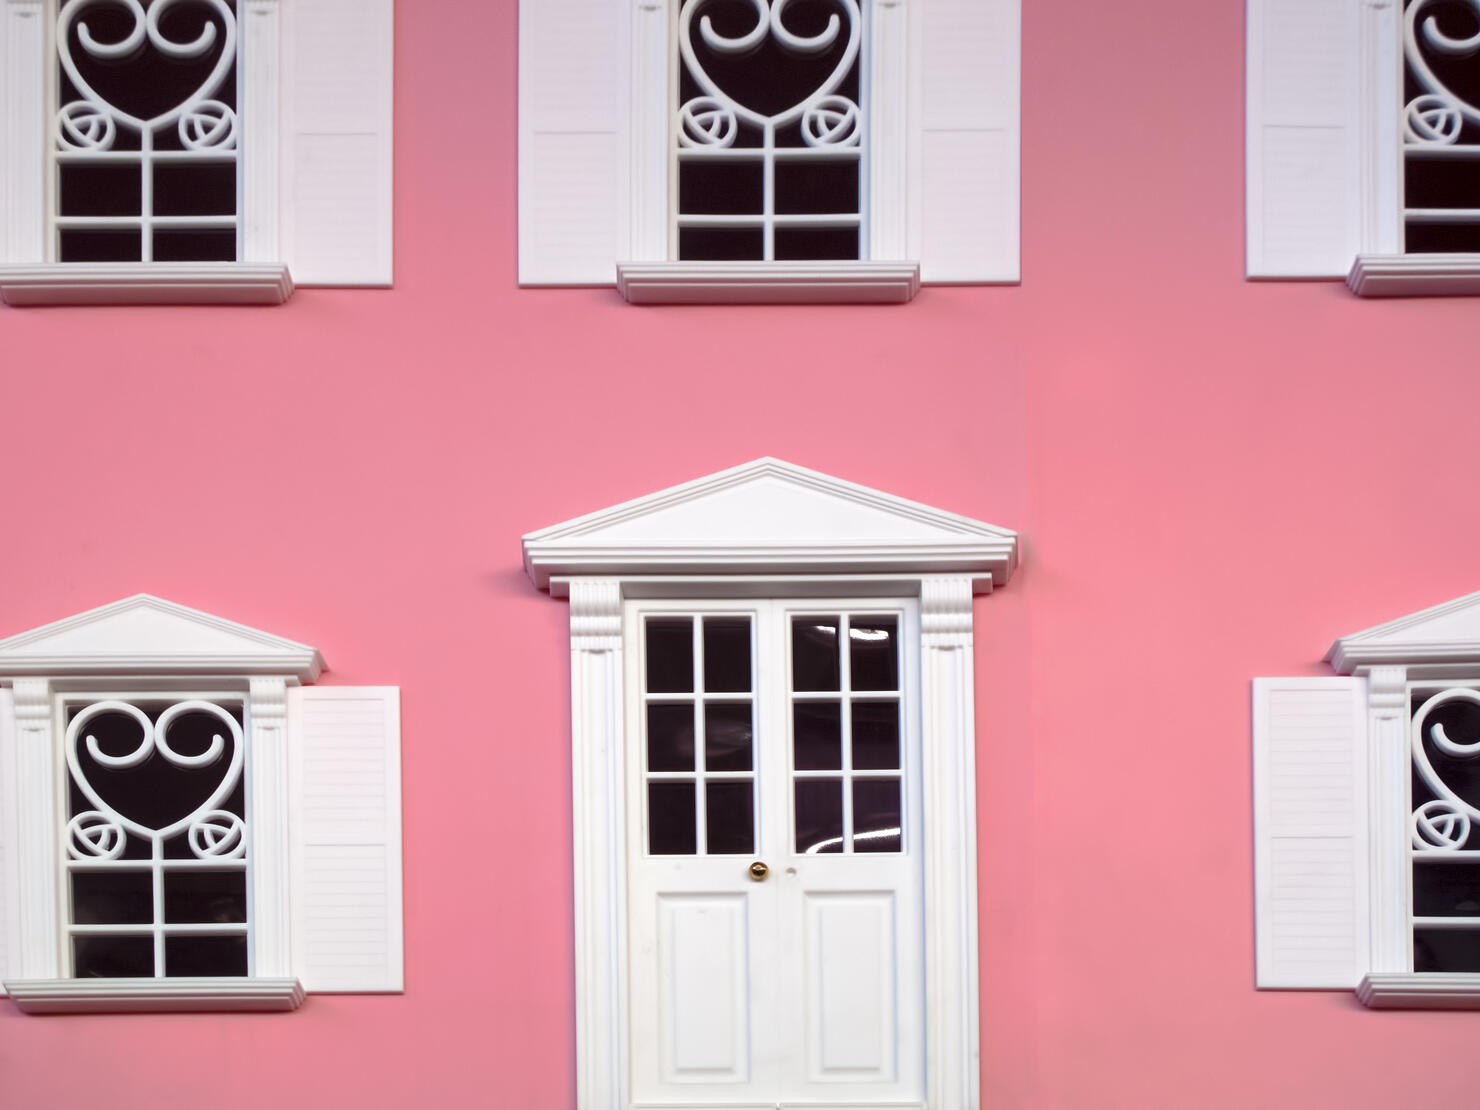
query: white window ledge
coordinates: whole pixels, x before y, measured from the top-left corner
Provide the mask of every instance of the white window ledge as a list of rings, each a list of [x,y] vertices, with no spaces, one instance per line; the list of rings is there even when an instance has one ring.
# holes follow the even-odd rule
[[[617,264],[617,286],[623,297],[632,304],[736,304],[905,303],[913,299],[920,289],[919,264],[915,262],[837,262],[765,261],[761,262],[630,262]]]
[[[211,304],[280,305],[295,291],[292,279],[285,264],[247,264],[227,262],[194,263],[85,263],[0,265],[0,299],[11,306],[73,305]]]
[[[1480,295],[1480,253],[1447,253],[1443,254],[1407,254],[1399,255],[1361,254],[1357,256],[1346,278],[1346,283],[1352,292],[1363,297],[1446,296]]]
[[[147,1012],[250,1011],[289,1011],[297,1009],[304,1000],[304,989],[296,978],[96,978],[88,979],[10,980],[3,985],[20,1011],[30,1014]]]
[[[1376,1009],[1409,1009],[1466,1010],[1480,1009],[1480,974],[1466,973],[1368,973],[1357,988],[1357,999],[1366,1006]]]

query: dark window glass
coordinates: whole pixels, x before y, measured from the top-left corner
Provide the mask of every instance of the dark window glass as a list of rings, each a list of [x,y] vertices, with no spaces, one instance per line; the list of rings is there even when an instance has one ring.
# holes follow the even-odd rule
[[[59,231],[59,257],[62,262],[136,262],[142,259],[140,231],[136,229],[119,229],[91,230],[64,228]]]
[[[1414,971],[1419,972],[1480,972],[1480,930],[1419,928],[1414,930]]]
[[[653,771],[694,771],[694,738],[695,706],[688,702],[676,704],[650,703],[647,707],[647,742],[648,770]]]
[[[154,257],[156,261],[236,261],[236,231],[232,229],[161,229],[154,231]]]
[[[869,781],[862,780],[853,782],[853,832],[854,851],[861,853],[898,853],[901,849],[901,823],[900,784],[898,780]]]
[[[141,172],[138,165],[116,164],[102,165],[68,165],[59,175],[59,211],[62,216],[137,216],[141,209]]]
[[[792,618],[792,688],[796,691],[835,691],[840,689],[839,670],[838,619],[834,617],[804,617]]]
[[[843,822],[842,813],[842,783],[838,780],[812,780],[798,780],[795,784],[795,818],[796,850],[800,853],[840,853],[842,849]]]
[[[694,691],[693,650],[693,617],[667,618],[647,618],[645,626],[647,680],[647,693],[688,693]]]
[[[857,259],[859,255],[859,233],[857,227],[830,228],[778,227],[775,232],[775,259],[780,260],[840,260]]]
[[[162,163],[154,167],[154,207],[156,216],[233,216],[236,211],[236,166],[231,163],[192,164]]]
[[[73,871],[71,878],[73,914],[73,924],[148,924],[153,922],[153,896],[152,877],[149,871]]]
[[[895,691],[899,689],[897,623],[894,617],[858,617],[851,620],[849,637],[850,653],[851,689],[855,691]]]
[[[154,975],[154,942],[151,936],[130,936],[100,935],[73,937],[74,978],[150,977]]]
[[[678,174],[680,211],[687,214],[759,215],[763,210],[763,169],[760,161],[726,159],[722,161],[708,162],[685,159],[680,161]]]
[[[649,852],[654,855],[694,855],[697,850],[695,784],[690,781],[678,782],[648,782]]]
[[[876,770],[885,769],[900,769],[900,751],[899,704],[893,701],[852,701],[851,706],[852,744],[852,766],[856,769]]]
[[[748,702],[739,704],[711,703],[705,706],[705,729],[706,769],[710,771],[750,771],[753,764],[752,705]]]
[[[796,770],[836,770],[842,767],[841,713],[839,702],[797,702],[793,704],[794,766]]]
[[[727,854],[748,854],[754,851],[753,814],[753,789],[751,781],[737,782],[710,782],[706,784],[706,812],[707,852],[712,855]]]
[[[681,259],[704,261],[734,261],[760,259],[763,253],[763,231],[759,228],[731,228],[685,227],[679,229],[679,251]]]
[[[219,872],[191,869],[166,872],[164,880],[165,891],[165,922],[170,923],[246,923],[246,872],[239,870]]]
[[[706,693],[747,692],[751,691],[751,622],[747,617],[733,618],[705,618],[703,622],[704,654],[704,685]]]
[[[171,977],[227,976],[245,976],[247,972],[246,936],[168,936],[165,940],[165,975]]]

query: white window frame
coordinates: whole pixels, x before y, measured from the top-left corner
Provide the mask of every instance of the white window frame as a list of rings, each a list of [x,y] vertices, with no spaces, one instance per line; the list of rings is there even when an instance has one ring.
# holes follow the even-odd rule
[[[48,261],[53,191],[48,179],[51,122],[46,114],[56,70],[53,23],[59,0],[0,0],[0,299],[9,305],[173,303],[282,304],[298,286],[388,286],[391,282],[391,120],[393,0],[237,0],[242,62],[239,75],[242,163],[240,205],[242,256],[238,262],[150,263],[60,263]]]
[[[1479,592],[1340,638],[1325,656],[1337,675],[1255,679],[1253,699],[1257,985],[1262,988],[1353,989],[1361,1002],[1371,1008],[1480,1009],[1480,973],[1414,972],[1411,902],[1411,694],[1416,686],[1480,686],[1480,596]],[[1296,868],[1282,883],[1282,857]]]
[[[1016,283],[1019,279],[1019,136],[1020,0],[859,0],[864,11],[867,178],[861,185],[870,255],[867,260],[826,262],[681,262],[670,259],[673,121],[677,48],[673,40],[678,0],[520,0],[520,281],[522,285],[615,285],[631,303],[896,302],[911,300],[923,283]]]
[[[1007,581],[1017,564],[1016,534],[773,459],[762,459],[524,536],[524,566],[537,587],[569,598],[571,633],[576,971],[577,1085],[579,1110],[625,1110],[631,1099],[627,981],[625,690],[624,639],[629,600],[637,598],[811,597],[875,602],[900,597],[919,598],[919,657],[924,843],[926,1106],[972,1110],[980,1101],[977,942],[973,597]]]
[[[303,688],[317,679],[325,664],[317,650],[142,594],[0,642],[0,986],[23,1013],[297,1009],[307,991],[398,992],[402,989],[399,787],[399,696],[394,687]],[[170,700],[203,690],[239,697],[244,712],[250,975],[242,977],[79,979],[66,977],[68,894],[64,880],[67,768],[62,753],[67,707],[99,695]],[[310,761],[336,766],[335,749],[343,735],[321,741],[304,719],[311,703],[317,713],[354,712],[368,705],[371,725],[348,743],[357,759],[375,751],[380,765],[360,773],[366,783],[342,788],[380,801],[382,811],[368,836],[340,825],[340,838],[322,836],[304,787],[319,772]],[[351,894],[351,910],[383,923],[386,943],[362,966],[347,969],[321,957],[317,937],[337,910],[318,914],[313,872],[323,864],[320,845],[332,839],[352,868],[355,848],[363,845],[385,864],[362,884],[365,895]]]
[[[1371,297],[1480,294],[1480,254],[1403,252],[1401,95],[1403,72],[1402,2],[1378,4],[1352,0],[1248,0],[1246,98],[1246,276],[1252,279],[1343,279],[1354,294]]]

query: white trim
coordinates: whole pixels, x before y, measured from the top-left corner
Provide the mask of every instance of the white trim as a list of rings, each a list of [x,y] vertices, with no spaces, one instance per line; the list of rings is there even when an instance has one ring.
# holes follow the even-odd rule
[[[618,262],[617,283],[619,293],[631,304],[874,303],[907,303],[920,291],[919,263],[867,262]]]
[[[1465,973],[1374,973],[1364,976],[1356,992],[1358,1000],[1368,1008],[1381,1009],[1480,1010],[1480,975]]]
[[[199,304],[280,305],[288,300],[295,288],[285,264],[200,263],[73,263],[0,266],[0,301],[15,307],[58,305]]]
[[[1410,794],[1409,787],[1413,769],[1409,740],[1408,672],[1402,667],[1374,667],[1367,676],[1366,702],[1368,882],[1369,918],[1369,970],[1381,973],[1412,972],[1413,937],[1409,912],[1412,863],[1409,835]]]
[[[45,122],[44,102],[47,31],[44,0],[5,0],[0,3],[0,258],[0,263],[38,262],[45,257]]]
[[[1358,254],[1346,278],[1346,284],[1353,293],[1362,297],[1461,296],[1480,294],[1480,253],[1455,253],[1451,254]]]
[[[242,48],[240,83],[242,96],[243,155],[240,208],[243,225],[241,264],[268,263],[280,257],[281,207],[279,197],[282,165],[280,139],[282,133],[282,0],[244,0],[239,20]],[[289,280],[287,294],[291,296],[292,286]]]
[[[246,704],[250,755],[247,767],[246,811],[250,816],[250,884],[247,920],[251,923],[251,974],[261,978],[283,977],[293,973],[291,934],[292,924],[291,846],[289,836],[291,814],[287,696],[289,681],[279,676],[251,678]]]
[[[56,738],[56,711],[50,682],[44,678],[18,678],[12,685],[16,722],[15,796],[17,800],[15,858],[21,917],[18,932],[19,961],[8,970],[12,977],[31,979],[51,979],[61,974],[60,892],[57,839],[60,786],[60,761]]]
[[[296,978],[181,978],[161,979],[147,978],[89,979],[9,979],[3,985],[20,1011],[29,1014],[150,1012],[243,1011],[289,1011],[297,1009],[304,1001],[304,990]]]

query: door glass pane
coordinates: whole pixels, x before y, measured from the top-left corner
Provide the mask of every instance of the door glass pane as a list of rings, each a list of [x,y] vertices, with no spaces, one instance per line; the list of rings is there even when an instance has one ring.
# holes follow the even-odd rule
[[[650,703],[647,707],[647,766],[649,771],[692,771],[694,767],[694,705],[690,702],[674,703]]]
[[[851,619],[849,630],[851,677],[851,688],[855,691],[894,691],[898,689],[898,664],[897,617],[860,616]]]
[[[900,768],[899,723],[899,704],[894,701],[855,701],[851,703],[852,745],[852,766],[856,769],[896,769]]]
[[[793,704],[794,765],[797,770],[838,770],[842,768],[842,737],[840,704],[836,702],[798,702]]]
[[[73,974],[76,978],[149,977],[155,976],[154,942],[152,936],[95,935],[74,937],[73,944],[74,967]]]
[[[710,693],[751,691],[751,639],[750,618],[705,618],[703,622],[704,678],[705,691]]]
[[[841,852],[843,847],[842,781],[838,780],[809,780],[798,780],[795,784],[795,816],[796,852],[804,854],[829,853]]]
[[[799,616],[792,619],[792,690],[797,691],[836,691],[840,689],[840,678],[838,636],[838,621],[836,617],[821,617]]]
[[[645,625],[647,680],[647,693],[687,693],[694,691],[694,674],[693,617],[649,617]]]
[[[751,854],[754,850],[753,815],[753,784],[748,781],[712,781],[707,784],[706,811],[707,853],[711,855],[724,854]]]
[[[710,703],[705,706],[705,729],[706,771],[751,771],[753,764],[752,705],[749,701],[741,703]]]
[[[853,848],[856,853],[898,853],[901,849],[901,825],[900,782],[896,779],[886,780],[858,780],[853,783]]]
[[[676,782],[648,782],[649,852],[654,855],[691,855],[697,852],[695,786],[690,780]]]

